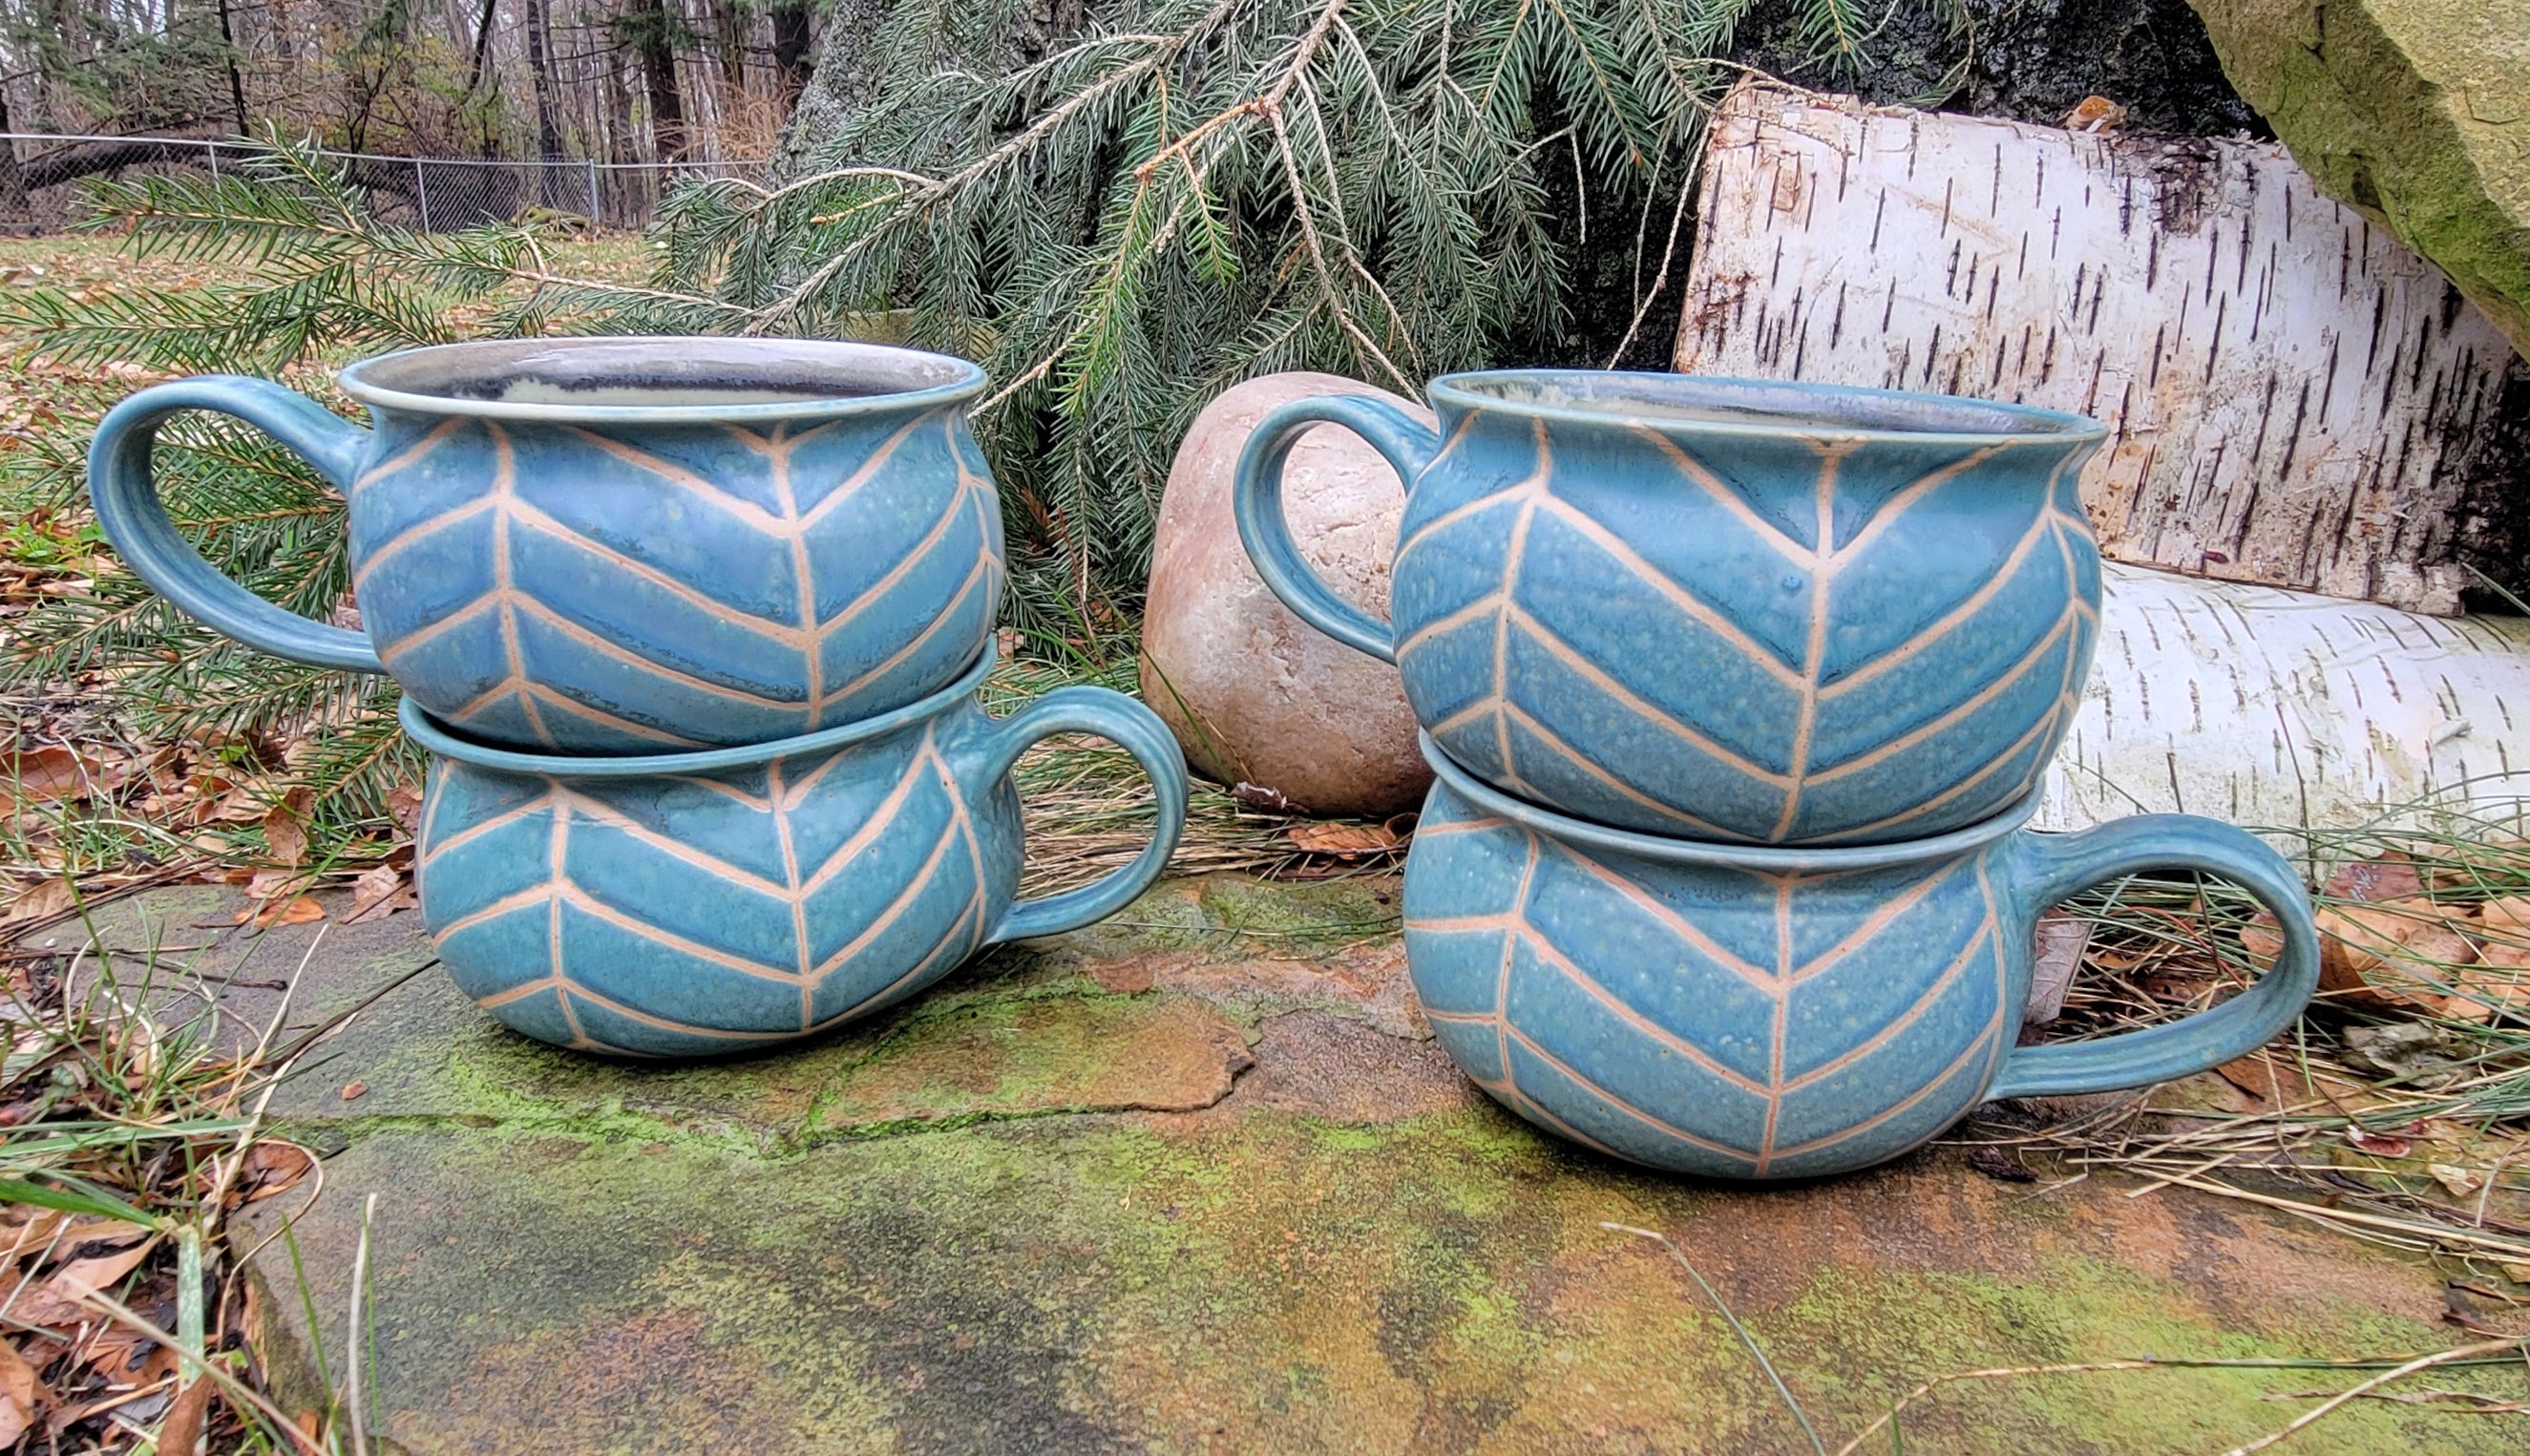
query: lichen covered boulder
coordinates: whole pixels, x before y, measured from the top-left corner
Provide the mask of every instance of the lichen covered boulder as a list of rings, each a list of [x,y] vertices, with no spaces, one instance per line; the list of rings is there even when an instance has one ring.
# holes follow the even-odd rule
[[[2411,247],[2437,264],[2530,357],[2530,0],[2189,0],[2205,22],[2227,75],[2326,191],[2386,224]]]
[[[1327,374],[1292,372],[1260,377],[1226,391],[1198,416],[1176,456],[1160,512],[1143,635],[1141,695],[1171,725],[1195,768],[1220,782],[1266,787],[1316,812],[1382,815],[1412,809],[1431,780],[1415,747],[1415,723],[1396,668],[1335,643],[1298,619],[1272,594],[1249,563],[1235,525],[1231,488],[1240,452],[1264,413],[1289,400],[1333,393],[1380,396],[1432,420],[1422,407],[1366,384]],[[1309,562],[1346,599],[1378,617],[1388,611],[1389,573],[1403,497],[1402,483],[1375,451],[1349,432],[1324,424],[1306,434],[1291,455],[1282,489],[1293,539]]]

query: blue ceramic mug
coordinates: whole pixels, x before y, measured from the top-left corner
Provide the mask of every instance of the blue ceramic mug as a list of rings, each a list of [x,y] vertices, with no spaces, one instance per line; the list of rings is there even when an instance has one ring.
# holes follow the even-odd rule
[[[1486,781],[1562,812],[1652,833],[1758,843],[1882,842],[1937,834],[1998,813],[2033,790],[2073,715],[2096,639],[2100,591],[2097,548],[2075,485],[2103,434],[2095,420],[2046,410],[1889,391],[1657,374],[1522,370],[1448,375],[1429,386],[1438,433],[1390,404],[1356,395],[1292,401],[1266,415],[1244,447],[1235,490],[1238,527],[1261,576],[1294,612],[1333,638],[1398,664],[1415,715],[1448,754]],[[1349,605],[1315,577],[1288,535],[1280,500],[1284,463],[1301,434],[1322,421],[1348,427],[1381,452],[1407,484],[1386,624]]]
[[[1987,1098],[2111,1091],[2184,1076],[2250,1052],[2291,1023],[2318,983],[2318,946],[2307,896],[2288,863],[2254,835],[2194,815],[2145,815],[2063,836],[2023,831],[2028,806],[1954,833],[1903,845],[1825,850],[1722,845],[1614,830],[1544,812],[1483,784],[1425,746],[1438,776],[1415,834],[1402,893],[1409,975],[1437,1037],[1464,1074],[1533,1124],[1622,1158],[1679,1172],[1741,1180],[1832,1175],[1882,1161],[1930,1139]],[[2208,870],[2242,885],[2280,920],[2285,947],[2275,965],[2241,995],[2175,1022],[2090,1040],[2014,1048],[2029,989],[2036,915],[2085,886],[2149,868]]]
[[[345,368],[341,388],[367,406],[374,428],[358,428],[291,389],[250,377],[209,376],[149,387],[106,416],[92,444],[88,478],[100,524],[125,561],[165,597],[226,635],[286,658],[356,671],[388,672],[430,712],[483,740],[589,753],[779,740],[897,708],[933,693],[970,663],[994,629],[1006,573],[999,500],[963,414],[986,381],[977,365],[941,356],[855,343],[718,338],[579,338],[458,344],[392,354]],[[347,496],[350,572],[363,633],[299,618],[222,577],[175,531],[151,481],[152,440],[168,417],[193,409],[232,414],[275,437]]]
[[[985,715],[976,693],[990,667],[990,652],[951,687],[894,713],[774,745],[663,756],[572,758],[492,749],[451,732],[405,700],[404,728],[433,755],[417,840],[416,889],[440,958],[460,987],[494,1017],[527,1036],[574,1048],[641,1056],[709,1056],[796,1038],[899,1002],[941,979],[984,945],[1067,930],[1111,915],[1140,893],[1163,869],[1182,829],[1187,780],[1178,744],[1148,707],[1103,688],[1062,688],[1003,721]],[[1008,773],[1027,746],[1055,733],[1095,733],[1128,749],[1154,784],[1159,816],[1151,841],[1129,865],[1087,886],[1014,904],[1024,852],[1019,801]]]

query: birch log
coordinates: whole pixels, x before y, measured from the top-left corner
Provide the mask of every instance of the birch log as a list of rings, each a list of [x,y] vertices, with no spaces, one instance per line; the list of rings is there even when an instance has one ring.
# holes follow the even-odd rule
[[[2106,570],[2103,619],[2094,671],[2078,714],[2050,772],[2037,824],[2073,828],[2145,812],[2191,812],[2257,826],[2332,829],[2381,822],[2425,823],[2446,811],[2516,812],[2530,796],[2530,619],[2483,617],[2444,618],[2247,584],[2212,582],[2112,563]]]
[[[1679,370],[1929,390],[2028,402],[2101,417],[2115,435],[2086,472],[2083,494],[2110,558],[2447,614],[2458,611],[2463,546],[2501,545],[2525,482],[2504,412],[2530,413],[2530,375],[2502,335],[2433,267],[2358,214],[2321,196],[2279,145],[2199,139],[2081,135],[2010,122],[1863,105],[1766,84],[1743,84],[1727,99],[1710,131],[1697,241],[1677,356]]]

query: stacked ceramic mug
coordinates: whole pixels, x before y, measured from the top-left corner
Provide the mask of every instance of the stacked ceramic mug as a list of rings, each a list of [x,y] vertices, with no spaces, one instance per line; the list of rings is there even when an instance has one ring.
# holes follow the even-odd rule
[[[2257,1047],[2295,1017],[2317,980],[2307,896],[2286,861],[2244,831],[2189,815],[2144,816],[2062,837],[2022,828],[2082,691],[2100,619],[2099,556],[2075,485],[2102,426],[2055,412],[1947,397],[1655,374],[1510,371],[1447,376],[1429,387],[1439,432],[1378,399],[1331,396],[1287,404],[1260,420],[1238,467],[1238,529],[1262,577],[1298,615],[1342,642],[1398,664],[1436,776],[1409,855],[1403,898],[1409,969],[1433,1031],[1464,1073],[1520,1115],[1563,1136],[1645,1164],[1725,1178],[1796,1178],[1864,1166],[1929,1139],[1986,1097],[2126,1088],[2209,1067]],[[2095,1040],[2018,1048],[2038,913],[2090,884],[2151,868],[2210,870],[2241,884],[2282,921],[2286,950],[2250,990],[2186,1020]],[[1300,435],[1323,422],[1356,431],[1408,482],[1391,585],[1392,622],[1370,619],[1316,580],[1284,528],[1280,472]]]
[[[140,391],[105,418],[88,473],[99,520],[126,561],[167,598],[233,638],[293,660],[396,677],[406,731],[432,754],[417,845],[418,897],[444,965],[468,995],[521,1033],[577,1048],[654,1056],[723,1053],[808,1034],[915,994],[987,943],[1085,924],[1128,903],[1167,863],[1182,823],[1185,770],[1174,739],[1141,703],[1103,689],[1065,688],[997,722],[980,706],[1005,577],[999,500],[963,417],[985,378],[970,363],[911,351],[835,342],[618,338],[462,344],[390,355],[343,370],[341,388],[369,409],[365,431],[280,385],[242,377],[195,378]],[[188,409],[225,412],[259,427],[305,460],[348,498],[349,561],[362,632],[322,625],[287,613],[221,577],[174,531],[151,482],[151,445],[163,420]],[[1071,731],[1103,735],[1130,751],[1152,779],[1160,812],[1153,839],[1130,866],[1094,884],[1035,901],[1016,900],[1024,849],[1011,767],[1031,742]]]

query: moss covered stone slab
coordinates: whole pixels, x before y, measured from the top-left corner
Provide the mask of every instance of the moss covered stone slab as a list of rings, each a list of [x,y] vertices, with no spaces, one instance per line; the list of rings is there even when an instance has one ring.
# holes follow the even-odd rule
[[[2530,357],[2530,0],[2189,0],[2204,21],[2228,77],[2329,194],[2368,213],[2440,267]]]
[[[364,1204],[376,1195],[363,1363],[379,1448],[411,1453],[1333,1452],[1806,1451],[1784,1404],[1684,1267],[1623,1224],[1665,1233],[1764,1345],[1831,1449],[1919,1381],[1958,1370],[2127,1357],[2334,1357],[2448,1347],[2441,1279],[2426,1264],[2178,1188],[2132,1198],[2107,1174],[2047,1193],[1984,1178],[1949,1149],[1829,1184],[1750,1192],[1655,1177],[1546,1140],[1472,1092],[1424,1035],[1400,983],[1393,877],[1292,888],[1220,876],[1168,883],[1099,929],[1004,951],[892,1016],[791,1051],[683,1068],[597,1061],[510,1036],[447,987],[413,923],[274,933],[253,945],[243,978],[294,980],[292,1026],[332,1026],[274,1103],[286,1130],[324,1154],[324,1178],[249,1208],[236,1230],[278,1396],[292,1410],[322,1407],[353,1336],[350,1280]],[[2307,1407],[2267,1396],[2347,1382],[2333,1372],[2232,1369],[2036,1377],[1952,1386],[1905,1417],[1909,1450],[2190,1452],[2228,1448]],[[2518,1437],[2502,1420],[2371,1402],[2333,1417],[2313,1450],[2502,1452]],[[109,938],[219,920],[228,907],[198,894],[118,908]],[[194,969],[227,976],[245,941],[221,935]]]

